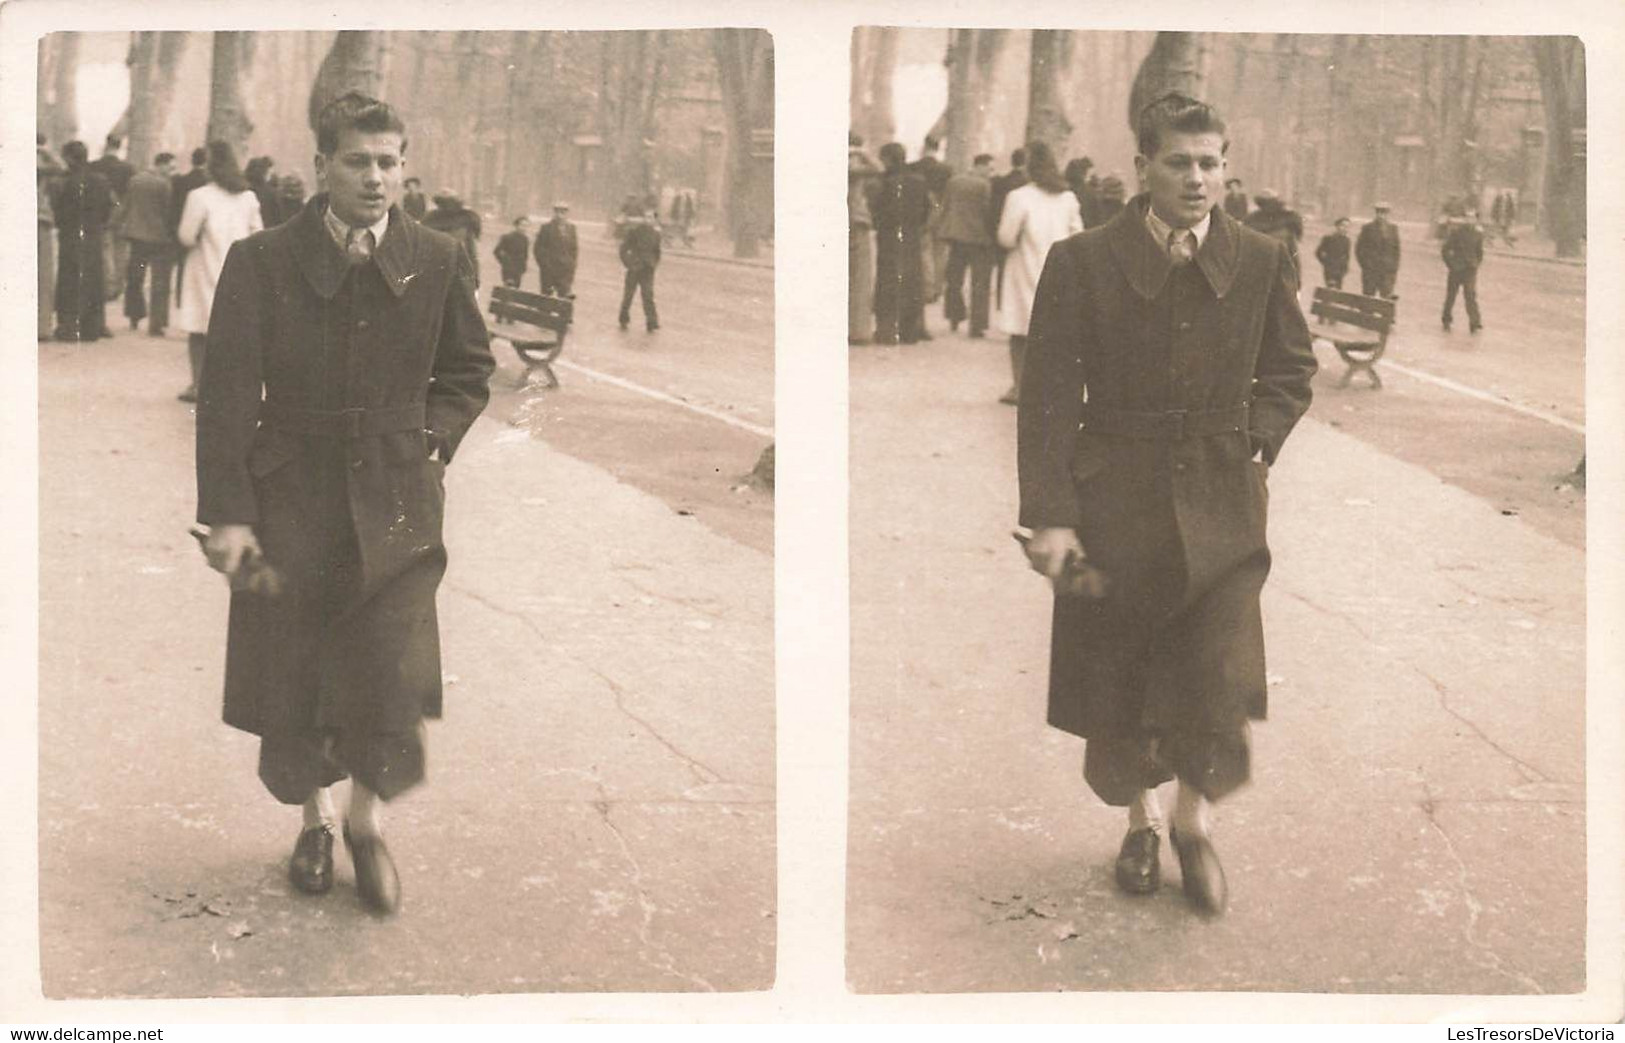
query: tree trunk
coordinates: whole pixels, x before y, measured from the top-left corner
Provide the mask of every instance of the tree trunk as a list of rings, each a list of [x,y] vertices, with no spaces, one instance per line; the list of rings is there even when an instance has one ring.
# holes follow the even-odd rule
[[[79,62],[80,36],[73,32],[55,32],[44,38],[40,45],[42,60],[42,78],[46,77],[41,97],[43,115],[40,128],[53,149],[59,150],[62,144],[78,135],[77,110],[77,78]]]
[[[758,254],[758,239],[771,225],[771,164],[761,164],[754,153],[753,131],[770,131],[773,124],[774,91],[772,42],[765,32],[753,29],[715,29],[712,40],[724,108],[727,115],[732,159],[728,206],[729,223],[736,257],[752,257]]]
[[[896,131],[893,85],[898,48],[897,28],[883,27],[861,27],[853,33],[852,94],[851,128],[864,139],[865,145],[871,152],[894,139]]]
[[[1546,117],[1546,164],[1544,210],[1546,229],[1554,241],[1558,257],[1580,256],[1585,224],[1585,165],[1576,132],[1583,136],[1586,126],[1584,45],[1575,37],[1534,37],[1532,42]]]
[[[956,170],[968,169],[975,145],[976,123],[975,115],[979,99],[975,93],[976,69],[974,50],[977,29],[951,29],[944,61],[948,75],[948,93],[944,117],[945,159],[948,166]]]
[[[1176,92],[1197,98],[1201,97],[1203,86],[1200,70],[1201,33],[1188,32],[1158,32],[1150,51],[1142,62],[1134,79],[1130,95],[1128,118],[1131,133],[1137,132],[1139,114],[1144,107],[1166,94]]]
[[[335,99],[352,90],[374,98],[379,94],[385,33],[376,31],[339,31],[317,73],[310,91],[308,107],[309,125],[314,132],[321,110]]]
[[[1066,113],[1059,77],[1065,67],[1069,49],[1067,45],[1068,30],[1032,30],[1029,71],[1029,102],[1025,138],[1026,142],[1041,141],[1049,144],[1057,161],[1064,161],[1073,127]]]
[[[131,86],[130,102],[126,112],[127,159],[137,168],[145,167],[162,145],[174,94],[179,67],[187,45],[188,34],[183,32],[138,32],[133,34],[129,65]]]
[[[206,136],[209,141],[222,140],[231,145],[240,162],[246,159],[248,142],[254,125],[249,116],[243,86],[252,65],[254,38],[252,32],[214,32],[213,37],[210,106]]]

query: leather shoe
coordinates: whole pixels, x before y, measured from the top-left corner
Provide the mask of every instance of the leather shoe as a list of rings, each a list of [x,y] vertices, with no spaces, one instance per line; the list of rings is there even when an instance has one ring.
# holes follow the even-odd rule
[[[1130,831],[1125,837],[1115,865],[1116,884],[1124,891],[1131,894],[1149,894],[1160,888],[1160,838],[1155,830],[1147,828]]]
[[[1181,836],[1176,829],[1171,831],[1171,842],[1178,856],[1181,868],[1182,888],[1187,899],[1197,911],[1206,915],[1217,916],[1225,913],[1228,897],[1227,886],[1223,869],[1215,850],[1207,837],[1199,835],[1190,837]]]
[[[343,831],[343,839],[353,861],[357,891],[363,905],[371,912],[381,915],[390,915],[398,909],[400,898],[400,887],[395,865],[381,836],[371,835],[353,836],[346,822]]]
[[[299,836],[289,864],[289,878],[292,886],[301,891],[312,894],[321,894],[330,890],[333,880],[333,829],[326,823],[303,830]]]

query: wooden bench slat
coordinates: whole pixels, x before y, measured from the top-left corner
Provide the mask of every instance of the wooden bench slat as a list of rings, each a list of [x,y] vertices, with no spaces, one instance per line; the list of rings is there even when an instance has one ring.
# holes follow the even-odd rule
[[[1396,311],[1396,303],[1392,299],[1368,296],[1326,287],[1317,287],[1314,291],[1314,299],[1364,311],[1392,319]]]
[[[1313,315],[1365,329],[1381,332],[1388,330],[1392,324],[1392,320],[1373,316],[1367,313],[1319,301],[1315,301],[1310,309]]]

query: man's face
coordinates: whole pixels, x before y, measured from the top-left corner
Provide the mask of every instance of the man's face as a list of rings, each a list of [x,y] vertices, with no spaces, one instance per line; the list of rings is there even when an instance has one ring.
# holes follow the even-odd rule
[[[1346,235],[1349,229],[1350,223],[1347,219],[1337,221],[1335,227],[1337,233]]]
[[[553,212],[553,218],[555,222],[562,223],[568,219],[568,209],[562,208],[555,208]]]
[[[517,222],[515,226],[517,230],[523,233],[528,233],[531,227],[531,225],[528,219],[522,219]]]
[[[1150,195],[1151,206],[1158,217],[1172,227],[1187,228],[1197,224],[1222,197],[1225,170],[1224,141],[1220,134],[1170,131],[1164,134],[1156,155],[1152,157],[1136,156],[1136,168]]]
[[[402,135],[392,132],[366,132],[351,128],[342,131],[337,147],[331,156],[318,153],[315,158],[316,171],[329,195],[329,205],[335,216],[350,226],[368,226],[380,221],[400,195],[403,175]]]
[[[174,172],[174,164],[173,160],[167,160],[158,164],[156,168],[157,173],[167,178],[172,176]]]
[[[1386,209],[1380,209],[1375,211],[1375,220],[1379,223],[1385,223],[1388,221],[1389,213]]]
[[[992,172],[992,162],[984,161],[973,163],[973,172],[979,176],[984,177],[990,177]]]

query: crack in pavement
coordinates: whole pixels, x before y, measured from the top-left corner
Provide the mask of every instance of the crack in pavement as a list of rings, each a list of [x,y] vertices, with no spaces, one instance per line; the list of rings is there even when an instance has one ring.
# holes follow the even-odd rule
[[[713,992],[718,991],[714,985],[701,976],[680,970],[673,955],[651,937],[653,920],[658,908],[645,887],[643,870],[624,834],[610,817],[611,803],[606,800],[594,801],[594,806],[605,826],[615,838],[627,863],[631,868],[630,883],[636,892],[641,913],[641,921],[637,927],[637,934],[640,941],[639,957],[651,967],[687,981],[701,989]],[[650,949],[659,955],[659,961],[650,960]]]
[[[1408,657],[1401,656],[1400,661],[1433,686],[1438,697],[1438,704],[1443,711],[1466,726],[1483,742],[1515,765],[1523,776],[1525,782],[1552,782],[1550,778],[1491,737],[1483,727],[1450,704],[1446,685]],[[1343,620],[1369,641],[1375,642],[1374,637],[1366,631],[1347,613],[1322,605],[1305,595],[1289,589],[1283,591],[1286,595],[1308,607],[1327,616]]]
[[[1535,980],[1520,972],[1506,968],[1500,955],[1488,944],[1477,937],[1476,932],[1484,908],[1472,890],[1467,863],[1456,847],[1453,839],[1436,817],[1436,806],[1432,797],[1431,788],[1424,774],[1421,781],[1426,795],[1419,805],[1432,830],[1438,834],[1455,865],[1464,903],[1468,910],[1469,918],[1464,930],[1464,939],[1471,948],[1486,958],[1479,965],[1523,985],[1537,994],[1545,994],[1544,988]]]
[[[630,710],[626,704],[626,689],[593,664],[581,657],[566,651],[560,650],[563,655],[598,678],[611,690],[617,710],[644,730],[674,756],[683,762],[700,783],[727,782],[723,775],[684,751],[664,735],[648,721]],[[470,599],[496,613],[516,620],[545,641],[551,636],[524,612],[497,604],[485,595],[453,583],[444,582],[443,586]]]
[[[727,608],[717,609],[704,606],[696,599],[679,595],[675,595],[648,588],[627,577],[621,576],[621,582],[646,596],[694,610],[713,619],[721,620],[727,617]]]
[[[1447,686],[1415,663],[1407,663],[1412,670],[1427,681],[1435,688],[1441,709],[1468,727],[1480,740],[1513,763],[1525,777],[1525,782],[1548,782],[1552,781],[1534,766],[1525,761],[1493,739],[1480,725],[1450,705]]]

